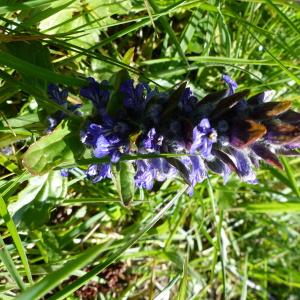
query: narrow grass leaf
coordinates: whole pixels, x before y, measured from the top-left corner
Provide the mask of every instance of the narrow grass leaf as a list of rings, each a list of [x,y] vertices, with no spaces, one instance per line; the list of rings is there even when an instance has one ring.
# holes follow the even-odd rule
[[[18,233],[18,231],[7,209],[6,203],[5,202],[2,196],[0,194],[0,212],[1,216],[6,224],[7,227],[10,233],[20,257],[27,277],[30,283],[33,283],[30,269],[27,257],[22,242]]]
[[[177,300],[183,300],[187,299],[188,280],[188,270],[189,256],[187,252],[184,262],[183,267],[183,271],[181,280],[179,288],[179,292],[178,295]]]
[[[68,85],[81,86],[86,85],[86,81],[82,79],[77,78],[56,73],[45,68],[40,67],[28,62],[21,59],[4,51],[0,51],[0,63],[7,66],[17,70],[22,73],[27,74],[33,77],[38,77],[47,80],[48,82],[65,84]]]
[[[275,214],[282,213],[300,213],[300,203],[286,202],[282,203],[278,202],[271,202],[269,203],[264,203],[250,204],[243,208],[244,209],[248,212],[253,213],[277,213]]]
[[[242,292],[240,300],[247,300],[247,289],[248,273],[248,253],[246,253],[244,265],[243,282]]]
[[[300,193],[297,181],[296,177],[295,179],[295,174],[286,158],[285,157],[281,157],[281,160],[284,166],[288,179],[290,183],[290,185],[292,189],[299,198],[300,201]]]
[[[7,269],[9,273],[20,289],[23,290],[25,289],[25,285],[21,278],[15,265],[9,253],[3,240],[1,236],[0,237],[0,257],[2,261]]]

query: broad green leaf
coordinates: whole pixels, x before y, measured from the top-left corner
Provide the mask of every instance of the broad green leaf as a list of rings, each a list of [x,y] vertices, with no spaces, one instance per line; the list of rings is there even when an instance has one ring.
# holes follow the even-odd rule
[[[133,200],[134,194],[135,189],[134,180],[135,171],[132,163],[127,161],[121,161],[116,165],[112,165],[113,180],[121,201],[124,205],[127,205]]]
[[[31,124],[39,122],[38,114],[36,113],[29,113],[27,114],[26,114],[12,118],[7,119],[6,121],[2,123],[4,127],[8,126],[12,128],[23,127],[24,127]]]
[[[13,129],[14,135],[12,132],[10,133],[4,133],[0,132],[0,148],[8,146],[22,140],[28,139],[27,138],[32,136],[32,133],[26,130],[21,131],[23,132],[18,132],[14,130]],[[12,130],[8,130],[10,131]]]
[[[31,145],[24,155],[23,160],[23,164],[30,173],[37,175],[42,175],[56,167],[61,166],[59,165],[75,164],[76,160],[82,153],[84,148],[82,143],[80,140],[80,123],[73,120],[65,120],[51,133],[43,137],[35,143]]]
[[[19,193],[17,201],[10,205],[9,209],[14,212],[14,219],[16,223],[20,223],[30,229],[39,229],[44,224],[49,221],[50,215],[50,209],[53,208],[57,200],[66,196],[66,178],[60,175],[60,171],[52,171],[42,176],[35,176],[30,179],[27,186]]]
[[[72,39],[72,44],[86,48],[90,47],[99,41],[99,28],[103,26],[112,24],[116,21],[111,16],[115,14],[121,15],[124,14],[128,14],[132,9],[131,1],[127,0],[123,1],[107,0],[88,0],[84,6],[82,2],[77,0],[72,3],[73,4],[41,21],[40,26],[41,29],[49,34],[57,34],[78,31],[83,31],[83,34],[79,32],[76,38]]]

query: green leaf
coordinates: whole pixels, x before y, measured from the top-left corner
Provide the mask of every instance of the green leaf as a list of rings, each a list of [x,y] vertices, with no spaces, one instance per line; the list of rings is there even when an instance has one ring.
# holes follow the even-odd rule
[[[30,113],[26,114],[12,118],[7,119],[6,122],[3,122],[3,126],[7,125],[8,126],[12,128],[25,127],[25,126],[33,124],[39,122],[38,114],[36,113]],[[0,127],[1,129],[1,125]]]
[[[24,290],[25,288],[25,284],[24,284],[12,259],[2,238],[0,235],[0,257],[5,266],[13,279],[21,290]]]
[[[245,207],[246,212],[257,213],[299,213],[300,211],[300,203],[287,202],[283,203],[277,202],[272,202],[268,203],[264,203],[250,204]]]
[[[297,180],[295,176],[295,173],[291,167],[288,161],[285,157],[282,157],[281,160],[284,166],[288,180],[292,189],[296,195],[296,196],[300,198],[300,191],[298,185]]]
[[[135,48],[133,47],[132,47],[128,49],[125,54],[122,60],[123,62],[124,63],[128,65],[130,65],[130,64],[132,61],[134,57]]]
[[[19,193],[17,201],[10,206],[10,210],[14,212],[14,219],[16,223],[20,223],[31,230],[38,229],[44,224],[49,221],[50,215],[50,209],[53,208],[57,200],[66,196],[66,179],[61,175],[59,171],[52,171],[42,176],[35,176],[30,179],[27,186]]]
[[[6,46],[9,51],[9,53],[20,59],[39,67],[44,68],[52,72],[53,68],[51,61],[50,52],[48,48],[38,41],[29,41],[25,42],[21,41],[17,41],[15,42],[11,42],[6,44]],[[25,83],[35,87],[40,88],[43,90],[47,90],[48,85],[50,82],[41,77],[39,73],[25,72],[20,70],[20,74],[22,75],[22,79]]]
[[[86,84],[85,80],[69,76],[61,75],[47,69],[43,67],[37,66],[34,64],[30,63],[11,54],[0,50],[0,63],[18,71],[22,74],[26,74],[27,78],[31,77],[38,78],[45,80],[49,82],[58,83],[69,85],[82,86]]]
[[[13,173],[19,174],[17,173],[19,173],[19,169],[17,165],[7,156],[1,153],[0,154],[0,165],[7,169],[9,171]]]
[[[185,53],[187,51],[189,44],[192,40],[194,35],[197,30],[198,25],[200,20],[201,20],[202,14],[201,10],[197,8],[196,8],[192,15],[191,16],[181,36],[180,41],[180,46],[182,50]]]
[[[180,284],[179,291],[178,295],[177,300],[183,300],[187,299],[188,280],[188,268],[189,256],[187,252],[187,255],[186,255],[183,267],[183,272]]]
[[[75,164],[76,160],[82,153],[84,148],[82,143],[80,140],[80,123],[73,120],[65,120],[51,133],[43,137],[35,143],[31,145],[24,155],[23,160],[23,164],[30,173],[38,175],[42,175],[56,167],[61,166],[59,165]]]
[[[32,9],[42,5],[49,4],[49,1],[47,0],[33,0],[29,1],[25,1],[27,2],[6,5],[1,3],[0,8],[0,14],[4,14],[8,12],[12,12],[16,11],[21,10],[23,11]],[[54,3],[52,2],[57,2],[60,0],[55,0],[50,2]]]
[[[269,6],[273,8],[277,13],[279,16],[297,35],[300,36],[300,32],[295,23],[294,23],[289,19],[287,15],[280,10],[277,5],[276,5],[270,0],[265,0]]]
[[[121,161],[116,165],[112,165],[112,170],[113,180],[118,193],[121,200],[124,205],[127,205],[133,200],[135,188],[134,187],[134,179],[135,171],[132,163],[127,161]]]
[[[2,196],[0,196],[0,212],[1,216],[6,224],[7,227],[15,244],[17,250],[22,262],[28,279],[31,284],[32,282],[32,278],[31,273],[26,254],[15,224],[12,219],[9,213],[5,202]]]
[[[74,271],[79,269],[86,265],[95,259],[103,249],[103,245],[96,245],[98,246],[91,247],[87,250],[82,253],[79,257],[66,263],[63,267],[56,271],[51,273],[44,278],[33,286],[34,287],[29,288],[24,292],[17,297],[16,300],[34,300],[41,299],[41,297],[53,288],[59,284],[65,279],[69,277]]]

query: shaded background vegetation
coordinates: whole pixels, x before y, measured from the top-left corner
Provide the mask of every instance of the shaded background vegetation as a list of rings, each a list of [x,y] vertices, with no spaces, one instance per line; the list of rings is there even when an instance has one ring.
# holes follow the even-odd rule
[[[45,116],[58,108],[47,98],[47,84],[58,83],[70,90],[69,101],[82,104],[83,116],[87,116],[91,108],[85,100],[79,97],[79,87],[84,85],[86,76],[93,76],[98,80],[109,79],[121,69],[127,69],[133,78],[148,81],[162,90],[186,80],[200,99],[207,93],[225,88],[220,76],[228,72],[239,84],[239,91],[249,87],[252,94],[268,89],[276,90],[275,99],[292,100],[294,108],[299,108],[299,52],[300,48],[299,19],[299,5],[297,1],[237,1],[105,0],[96,1],[32,0],[28,1],[0,1],[0,75],[2,79],[0,90],[1,117],[0,130],[0,205],[1,221],[0,258],[0,299],[29,299],[191,299],[300,299],[299,239],[300,231],[299,158],[281,160],[286,170],[280,171],[265,165],[258,172],[259,183],[255,185],[243,184],[233,175],[225,187],[221,178],[211,173],[209,181],[197,186],[193,198],[182,193],[185,184],[179,179],[156,184],[152,192],[136,191],[134,201],[127,207],[123,207],[113,184],[109,180],[94,184],[85,179],[84,165],[71,171],[68,178],[62,178],[58,169],[39,176],[30,174],[21,163],[23,155],[30,145],[43,136],[48,125]]]

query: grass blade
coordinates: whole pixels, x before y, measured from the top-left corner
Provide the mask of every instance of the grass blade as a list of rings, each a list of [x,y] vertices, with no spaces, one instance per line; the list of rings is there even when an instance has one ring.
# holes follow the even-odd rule
[[[174,43],[175,46],[179,54],[182,58],[186,65],[189,66],[188,60],[187,59],[176,36],[176,35],[170,25],[168,20],[166,16],[162,16],[157,20],[159,20],[161,24],[164,29],[168,34]],[[154,0],[148,0],[155,13],[160,13],[160,11]]]
[[[298,186],[297,181],[295,177],[294,173],[287,160],[285,157],[282,157],[281,160],[283,164],[288,178],[290,183],[290,185],[292,189],[299,198],[300,198],[300,192]]]
[[[0,212],[1,216],[6,224],[9,231],[14,242],[21,259],[23,265],[25,270],[26,275],[28,279],[31,284],[33,283],[30,269],[26,254],[21,240],[16,227],[7,209],[6,203],[5,202],[2,196],[0,194]]]
[[[69,85],[82,86],[87,84],[85,80],[69,76],[61,75],[44,68],[35,65],[16,57],[15,56],[1,50],[0,55],[0,64],[5,65],[17,70],[17,71],[35,76],[38,74],[38,77],[46,80],[53,83],[59,83]]]
[[[13,279],[21,290],[23,290],[25,289],[25,285],[22,280],[17,270],[9,253],[3,240],[1,236],[0,237],[0,257],[7,269]]]

